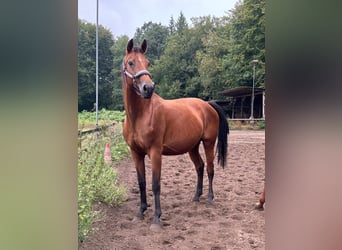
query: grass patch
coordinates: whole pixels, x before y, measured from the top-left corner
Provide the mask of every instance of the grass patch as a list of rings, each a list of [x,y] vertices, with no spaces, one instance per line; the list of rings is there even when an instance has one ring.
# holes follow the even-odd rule
[[[117,184],[117,174],[114,163],[122,159],[128,155],[129,151],[122,135],[122,124],[121,122],[104,130],[101,130],[95,133],[79,135],[78,150],[78,237],[80,242],[84,241],[91,228],[91,224],[95,218],[96,212],[92,210],[94,202],[103,202],[113,206],[121,205],[125,200],[127,196],[125,188]],[[113,160],[113,164],[105,163],[104,160],[104,152],[106,143],[110,143],[111,154]]]
[[[251,124],[249,120],[229,120],[229,128],[233,130],[264,130],[265,128],[265,122],[264,120],[256,121],[255,120],[253,124]]]
[[[125,116],[125,112],[123,111],[100,109],[98,113],[98,125],[101,126],[119,123],[123,121]],[[81,130],[85,130],[91,128],[95,128],[96,126],[96,112],[93,112],[83,111],[78,113],[78,129]]]

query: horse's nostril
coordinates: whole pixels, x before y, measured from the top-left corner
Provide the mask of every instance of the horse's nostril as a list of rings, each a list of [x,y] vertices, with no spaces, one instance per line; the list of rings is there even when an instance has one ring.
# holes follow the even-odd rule
[[[144,92],[145,91],[147,91],[147,88],[145,84],[143,87]]]

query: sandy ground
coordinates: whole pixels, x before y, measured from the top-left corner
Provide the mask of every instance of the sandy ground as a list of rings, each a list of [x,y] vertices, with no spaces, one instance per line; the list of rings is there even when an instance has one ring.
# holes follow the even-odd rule
[[[106,249],[225,249],[265,249],[265,211],[257,211],[254,207],[258,200],[264,184],[265,158],[265,131],[231,131],[228,140],[228,163],[224,169],[215,165],[215,174],[213,187],[215,196],[213,207],[207,204],[208,181],[205,173],[203,194],[199,202],[193,202],[192,198],[194,194],[197,180],[196,172],[188,154],[176,156],[164,156],[162,166],[161,202],[162,214],[161,219],[163,227],[162,232],[156,233],[149,230],[153,214],[154,203],[151,187],[151,164],[146,156],[146,163],[147,193],[149,206],[145,214],[145,219],[141,221],[135,218],[140,200],[135,168],[130,158],[120,162],[117,166],[120,184],[126,186],[128,197],[126,202],[121,207],[111,207],[104,204],[97,204],[96,208],[99,212],[98,220],[93,224],[93,229],[88,238],[78,248],[83,250]]]

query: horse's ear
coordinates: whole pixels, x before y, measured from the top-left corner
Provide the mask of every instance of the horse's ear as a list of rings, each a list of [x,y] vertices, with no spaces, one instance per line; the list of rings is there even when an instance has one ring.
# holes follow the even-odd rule
[[[147,49],[147,43],[146,39],[144,39],[141,45],[142,54],[143,53],[145,53]]]
[[[127,45],[127,53],[130,53],[132,51],[134,43],[133,45],[133,39],[130,39]]]

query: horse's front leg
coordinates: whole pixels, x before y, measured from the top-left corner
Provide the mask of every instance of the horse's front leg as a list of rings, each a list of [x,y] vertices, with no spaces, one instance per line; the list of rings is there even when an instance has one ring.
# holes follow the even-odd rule
[[[162,213],[161,211],[160,200],[160,194],[161,186],[160,188],[161,170],[161,157],[162,159],[161,152],[158,150],[151,150],[150,157],[151,155],[152,169],[152,190],[154,195],[155,203],[155,211],[154,213],[153,222],[151,226],[151,230],[154,231],[160,231],[161,229],[160,221],[160,217]]]
[[[146,184],[145,169],[145,165],[144,161],[145,155],[143,155],[139,154],[132,150],[131,151],[132,157],[135,163],[137,174],[138,183],[140,192],[140,201],[141,199],[140,207],[137,213],[137,217],[140,219],[144,219],[144,213],[147,209],[146,190]]]

